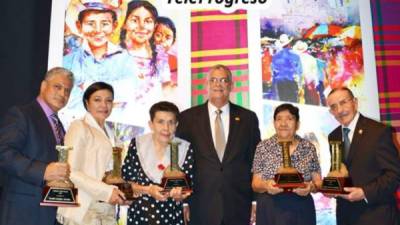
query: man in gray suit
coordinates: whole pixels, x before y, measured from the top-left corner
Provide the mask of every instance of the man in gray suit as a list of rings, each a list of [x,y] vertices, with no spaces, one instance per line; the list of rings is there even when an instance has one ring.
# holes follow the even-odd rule
[[[63,143],[63,137],[59,128],[57,128],[54,120],[58,111],[65,106],[69,98],[73,82],[73,76],[70,71],[60,67],[56,67],[47,72],[44,79],[41,83],[40,92],[39,96],[33,101],[27,105],[12,107],[6,114],[2,120],[0,126],[0,170],[5,172],[5,176],[1,198],[0,224],[5,225],[54,225],[56,216],[56,207],[41,207],[40,204],[43,186],[48,181],[63,179],[69,178],[70,169],[67,164],[57,162],[57,153],[55,146]]]
[[[225,65],[216,65],[210,69],[207,79],[208,94],[209,98],[206,103],[189,109],[181,113],[176,135],[187,140],[192,144],[195,155],[194,191],[189,200],[189,205],[184,210],[187,218],[190,207],[190,224],[197,225],[240,225],[249,224],[252,207],[251,168],[255,149],[260,139],[260,133],[256,113],[229,102],[229,95],[233,85],[231,71]]]

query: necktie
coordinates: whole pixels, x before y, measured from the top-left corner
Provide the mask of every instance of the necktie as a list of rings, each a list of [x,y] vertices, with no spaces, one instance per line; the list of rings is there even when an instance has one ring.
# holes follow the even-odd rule
[[[349,134],[350,130],[350,129],[345,127],[343,129],[343,134],[344,150],[344,159],[348,160],[347,159],[349,153],[350,147],[351,142],[350,144]]]
[[[222,162],[223,157],[226,143],[225,142],[225,138],[223,126],[221,118],[221,114],[222,112],[219,108],[217,111],[216,109],[215,128],[215,149],[216,149],[219,160]]]
[[[64,137],[64,133],[65,135],[64,129],[60,120],[56,113],[55,113],[51,115],[51,119],[52,119],[54,125],[54,129],[56,138],[58,144],[63,145],[64,145],[64,141],[63,143]]]

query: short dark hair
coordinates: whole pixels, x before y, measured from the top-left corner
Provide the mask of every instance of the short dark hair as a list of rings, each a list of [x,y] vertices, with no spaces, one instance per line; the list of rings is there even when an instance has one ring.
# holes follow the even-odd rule
[[[173,113],[177,122],[179,119],[179,110],[177,106],[174,103],[166,101],[161,101],[152,105],[149,112],[151,121],[153,121],[153,120],[155,117],[156,112],[162,111],[165,112],[169,112]]]
[[[160,24],[164,25],[170,29],[172,30],[174,36],[173,37],[173,43],[175,42],[176,38],[176,28],[173,22],[170,18],[161,16],[157,18],[156,21],[157,27]]]
[[[113,97],[114,97],[114,92],[113,88],[110,84],[103,82],[96,82],[92,84],[85,90],[83,97],[83,104],[86,110],[87,110],[87,107],[86,102],[90,99],[91,95],[97,91],[102,90],[107,90],[111,92]]]
[[[275,111],[274,112],[274,120],[276,120],[276,118],[277,114],[283,111],[287,111],[295,117],[297,123],[298,122],[299,122],[300,117],[299,114],[299,108],[293,105],[288,103],[284,103],[276,107]]]
[[[327,97],[328,97],[334,93],[338,91],[345,91],[349,94],[351,98],[354,98],[355,97],[353,93],[349,88],[345,86],[340,86],[342,87],[337,87],[332,89],[329,93]]]

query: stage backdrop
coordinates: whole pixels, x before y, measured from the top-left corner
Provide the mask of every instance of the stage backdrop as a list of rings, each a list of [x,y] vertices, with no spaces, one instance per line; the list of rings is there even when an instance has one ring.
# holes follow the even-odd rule
[[[148,131],[147,123],[149,119],[148,110],[153,103],[162,100],[169,100],[177,104],[181,110],[206,102],[207,91],[205,86],[206,73],[210,66],[218,63],[227,65],[233,72],[234,87],[231,97],[232,101],[256,112],[259,118],[262,137],[267,138],[274,134],[272,123],[272,114],[275,107],[283,102],[290,102],[300,107],[301,126],[298,133],[316,145],[324,176],[328,172],[330,159],[327,138],[328,133],[338,125],[329,114],[326,105],[326,94],[336,86],[345,85],[352,89],[358,98],[361,112],[366,115],[379,120],[378,96],[372,35],[370,6],[368,1],[345,0],[272,0],[257,9],[239,9],[228,12],[212,9],[192,10],[177,8],[163,7],[161,1],[151,1],[158,10],[158,15],[170,19],[176,28],[176,40],[171,44],[157,43],[156,72],[152,73],[148,63],[149,58],[129,48],[124,40],[134,35],[121,35],[121,31],[129,29],[125,22],[128,1],[104,0],[116,14],[116,25],[103,33],[107,38],[106,42],[108,47],[105,55],[98,57],[92,47],[90,34],[79,27],[78,16],[88,3],[95,2],[86,0],[53,0],[49,60],[49,67],[62,65],[72,70],[77,78],[69,104],[60,114],[66,127],[73,120],[83,115],[82,94],[86,87],[96,81],[105,81],[111,83],[116,90],[113,112],[109,120],[121,140],[127,142],[134,136]],[[324,197],[320,194],[314,194],[314,199],[316,203],[318,224],[335,224],[334,213],[335,201]],[[156,39],[157,26],[148,26],[146,31],[150,42]],[[278,59],[285,52],[292,58],[287,66]],[[280,83],[279,73],[287,74],[289,82],[285,84]]]

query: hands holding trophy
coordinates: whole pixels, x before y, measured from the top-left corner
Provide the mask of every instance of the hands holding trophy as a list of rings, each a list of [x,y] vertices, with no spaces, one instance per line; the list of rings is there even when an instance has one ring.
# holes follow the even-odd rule
[[[279,142],[280,147],[281,146],[283,158],[283,165],[280,169],[279,167],[277,174],[275,174],[275,186],[284,189],[284,191],[291,191],[296,188],[302,188],[306,186],[304,182],[303,176],[296,168],[292,167],[291,163],[290,152],[289,148],[292,142],[288,141],[284,141],[286,142]]]
[[[77,199],[76,201],[77,190],[72,182],[68,179],[59,179],[57,180],[52,180],[47,183],[43,190],[42,195],[42,200],[40,204],[42,206],[64,206],[62,207],[71,206],[78,206]],[[72,150],[72,147],[66,146],[56,145],[56,149],[58,152],[58,162],[63,163],[68,163],[68,151]]]
[[[122,155],[122,148],[120,147],[113,147],[113,168],[111,172],[106,173],[106,175],[103,180],[106,183],[112,185],[117,186],[119,190],[123,192],[125,196],[126,200],[130,201],[134,199],[136,197],[133,192],[131,185],[131,184],[122,179],[121,173]]]
[[[169,142],[170,148],[170,165],[164,170],[163,179],[162,177],[161,187],[163,188],[163,192],[170,192],[172,189],[177,187],[182,188],[182,194],[187,194],[192,192],[190,185],[189,179],[185,173],[183,172],[179,166],[178,162],[179,156],[179,146],[180,142],[177,142],[172,140]]]
[[[349,174],[347,169],[343,162],[343,152],[341,147],[343,143],[340,141],[331,141],[329,142],[331,153],[331,167],[330,171],[327,176],[323,179],[322,186],[319,191],[324,193],[339,194],[347,194],[343,187],[347,187],[351,186],[351,179],[349,178]]]

